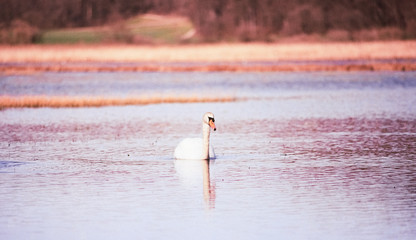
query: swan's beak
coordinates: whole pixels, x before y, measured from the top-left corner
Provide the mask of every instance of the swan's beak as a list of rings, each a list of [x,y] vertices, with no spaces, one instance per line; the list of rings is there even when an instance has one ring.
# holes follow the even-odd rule
[[[211,120],[209,120],[209,126],[215,131],[216,131],[216,127],[214,122]]]

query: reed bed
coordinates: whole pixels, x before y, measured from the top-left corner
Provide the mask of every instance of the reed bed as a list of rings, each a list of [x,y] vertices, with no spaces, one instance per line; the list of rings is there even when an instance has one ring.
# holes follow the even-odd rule
[[[261,43],[208,44],[192,45],[157,45],[153,46],[137,45],[42,45],[10,46],[0,46],[0,62],[17,62],[21,63],[36,62],[108,62],[235,62],[258,61],[316,60],[345,60],[402,59],[416,58],[416,41],[375,41],[373,42],[347,42],[295,43],[275,43],[271,44]]]
[[[238,100],[234,97],[228,96],[218,96],[214,97],[204,96],[145,96],[121,98],[113,97],[94,97],[78,96],[74,97],[62,96],[0,96],[0,109],[13,108],[39,108],[43,107],[58,108],[68,108],[91,107],[116,106],[139,105],[170,103],[190,103],[213,102],[229,102]]]
[[[30,74],[40,72],[145,72],[189,72],[193,71],[206,72],[219,72],[223,71],[234,72],[301,71],[416,71],[416,41],[376,41],[370,42],[293,43],[275,43],[271,44],[261,43],[208,44],[192,45],[99,45],[36,45],[0,46],[0,74]],[[346,65],[338,65],[330,62],[338,60],[366,60],[361,63]],[[289,61],[306,61],[305,65],[293,64]],[[269,62],[269,64],[259,65],[262,61]],[[376,60],[391,60],[386,62]],[[312,61],[322,61],[316,64]],[[258,63],[253,66],[249,63]],[[270,61],[276,65],[270,65]]]

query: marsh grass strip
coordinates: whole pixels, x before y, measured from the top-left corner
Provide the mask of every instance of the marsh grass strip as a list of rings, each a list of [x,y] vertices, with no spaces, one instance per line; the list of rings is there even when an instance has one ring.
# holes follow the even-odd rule
[[[78,96],[71,97],[65,96],[0,96],[0,109],[13,108],[39,108],[43,107],[60,108],[65,108],[69,107],[73,108],[84,107],[120,106],[135,105],[161,104],[164,103],[189,103],[212,102],[228,102],[237,101],[236,97],[228,96],[216,96],[212,97],[208,96],[143,96],[122,98],[112,97],[100,97]]]

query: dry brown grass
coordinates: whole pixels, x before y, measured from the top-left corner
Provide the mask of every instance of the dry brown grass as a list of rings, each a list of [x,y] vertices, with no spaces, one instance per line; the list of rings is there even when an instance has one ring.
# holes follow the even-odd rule
[[[275,43],[271,44],[257,43],[241,44],[243,43],[227,44],[182,45],[169,46],[117,45],[67,45],[63,46],[49,45],[0,46],[0,62],[4,63],[11,62],[25,63],[30,62],[141,62],[230,62],[263,61],[308,60],[362,60],[385,59],[403,59],[416,58],[416,41],[388,41],[384,42],[377,41],[373,42],[349,42],[315,43]]]
[[[37,108],[41,107],[62,108],[66,107],[70,108],[83,107],[119,106],[134,105],[161,104],[162,103],[186,103],[209,102],[228,102],[238,100],[234,97],[226,96],[213,97],[201,96],[155,96],[133,97],[126,98],[106,97],[77,97],[55,96],[0,96],[0,109],[11,108]]]
[[[0,46],[0,63],[14,63],[0,65],[0,73],[11,74],[30,74],[38,72],[100,72],[123,71],[146,72],[146,71],[159,72],[196,71],[210,72],[215,71],[245,72],[278,71],[368,71],[390,71],[416,71],[416,41],[391,41],[381,42],[376,42],[289,43],[250,43],[190,45],[163,45],[155,46],[133,45],[37,45],[15,46]],[[367,60],[367,62],[348,65],[339,65],[329,62],[335,60]],[[292,64],[288,63],[280,64],[284,61],[313,61],[318,60],[329,61],[325,63]],[[278,64],[244,64],[246,63],[263,61],[272,62]],[[406,59],[411,60],[406,62],[395,62],[396,59]],[[385,63],[370,60],[393,60]],[[181,62],[194,64],[168,64]],[[111,63],[109,64],[84,64],[86,63]]]
[[[174,65],[166,66],[168,65],[149,64],[133,66],[104,66],[96,65],[76,66],[56,64],[41,65],[31,64],[8,66],[0,66],[0,73],[4,73],[9,75],[18,74],[33,74],[39,72],[277,72],[282,71],[286,72],[305,71],[416,71],[416,63],[413,61],[404,62],[406,61],[394,62],[389,63],[377,62],[342,64],[310,64],[256,65],[237,64],[231,63],[203,65],[205,64],[188,66]]]

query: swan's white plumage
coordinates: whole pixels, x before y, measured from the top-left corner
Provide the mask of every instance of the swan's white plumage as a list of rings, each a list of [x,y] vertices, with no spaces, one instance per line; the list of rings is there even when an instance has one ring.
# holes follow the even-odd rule
[[[205,159],[203,151],[203,139],[201,138],[184,138],[178,145],[175,149],[174,156],[177,159]],[[210,160],[215,158],[215,153],[212,146],[210,144],[209,149],[209,156]]]
[[[174,154],[175,159],[214,159],[215,155],[214,151],[210,144],[210,129],[216,130],[214,116],[212,113],[208,112],[204,114],[202,121],[202,130],[203,138],[186,138],[181,141],[175,149]]]

